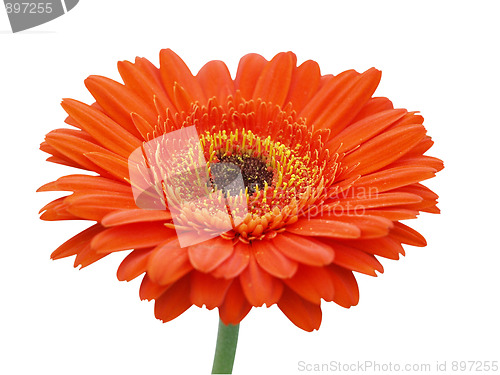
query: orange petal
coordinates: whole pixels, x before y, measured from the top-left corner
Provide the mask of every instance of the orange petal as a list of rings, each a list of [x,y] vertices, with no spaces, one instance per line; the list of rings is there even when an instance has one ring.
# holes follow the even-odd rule
[[[232,279],[216,278],[208,274],[194,271],[191,276],[191,289],[190,298],[192,303],[199,307],[207,306],[205,307],[210,310],[221,305],[228,289],[233,281]]]
[[[398,188],[396,191],[409,193],[414,194],[421,196],[424,200],[435,200],[440,197],[439,196],[427,187],[419,183],[414,183],[416,184],[413,184]]]
[[[320,219],[315,219],[301,218],[294,224],[287,226],[286,229],[289,232],[304,236],[316,236],[340,238],[358,238],[360,235],[360,230],[355,226],[348,223],[342,222],[336,220]]]
[[[286,256],[301,263],[314,266],[319,266],[330,263],[333,259],[334,253],[333,249],[328,245],[323,242],[318,240],[284,232],[278,235],[273,239],[271,240],[276,248]]]
[[[298,327],[306,331],[310,332],[320,327],[322,318],[322,314],[320,305],[312,303],[302,298],[297,294],[288,288],[284,288],[283,293],[278,303],[278,306],[282,312],[286,315],[289,320]]]
[[[415,156],[411,156],[406,155],[402,158],[397,160],[389,166],[392,167],[403,167],[407,168],[416,167],[422,167],[434,169],[436,172],[441,171],[444,167],[443,161],[437,158],[425,155]]]
[[[414,246],[423,247],[427,245],[425,238],[419,233],[413,229],[409,227],[404,224],[398,222],[394,222],[394,227],[390,233],[390,237],[402,243],[408,244]]]
[[[202,272],[208,273],[212,271],[231,255],[234,251],[232,242],[218,237],[189,247],[188,252],[189,258],[194,268]]]
[[[355,198],[357,197],[343,199],[324,205],[324,211],[330,214],[353,212],[361,215],[368,209],[372,208],[387,207],[401,205],[407,205],[413,203],[417,203],[422,201],[422,197],[416,194],[401,192],[385,192],[372,196]]]
[[[72,161],[65,157],[64,157],[51,156],[46,159],[46,161],[59,164],[66,166],[82,169],[89,170],[89,169],[84,167],[73,161]]]
[[[92,248],[101,253],[106,253],[131,249],[145,248],[155,246],[164,241],[176,235],[175,231],[167,228],[161,223],[135,223],[109,228],[94,237],[91,243]]]
[[[195,101],[199,101],[202,103],[206,103],[206,98],[200,85],[182,59],[170,49],[165,49],[160,51],[160,71],[163,84],[169,97],[172,101],[175,97],[174,88],[175,83],[181,86]]]
[[[377,276],[376,271],[383,273],[383,267],[377,259],[372,255],[352,247],[346,246],[337,243],[333,244],[335,252],[335,258],[333,263],[345,268],[351,270],[373,276]]]
[[[248,314],[252,307],[248,302],[245,297],[240,284],[236,279],[230,286],[225,296],[224,301],[219,307],[219,316],[223,323],[227,325],[231,324],[235,325],[240,323],[243,318]]]
[[[395,167],[387,169],[361,177],[356,183],[354,189],[361,192],[374,192],[379,193],[428,179],[435,176],[436,170],[429,167]]]
[[[441,213],[441,210],[436,206],[428,206],[430,207],[426,207],[422,209],[421,210],[421,211],[430,213],[437,214]]]
[[[285,101],[285,104],[291,102],[295,111],[299,113],[302,109],[311,99],[316,93],[319,87],[321,75],[319,65],[314,61],[308,60],[295,69],[293,73],[288,95]]]
[[[240,91],[244,99],[251,99],[254,92],[257,81],[267,63],[266,59],[260,55],[252,53],[244,56],[240,59],[236,75],[235,82],[235,86]]]
[[[75,268],[79,266],[82,268],[86,267],[108,255],[109,254],[99,254],[94,251],[91,247],[90,245],[86,245],[80,252],[79,251],[75,258],[74,265]]]
[[[333,264],[325,267],[334,285],[334,289],[335,291],[333,301],[342,307],[349,308],[358,304],[359,300],[359,291],[357,283],[352,271]]]
[[[388,165],[399,158],[421,140],[425,135],[426,131],[423,126],[418,124],[406,127],[393,129],[385,132],[379,135],[363,144],[356,150],[345,157],[341,162],[346,166],[351,166],[359,164],[355,169],[356,174],[364,175],[370,173]]]
[[[212,272],[213,277],[222,278],[230,279],[237,276],[247,267],[249,260],[250,255],[249,254],[250,249],[248,245],[239,242],[234,245],[234,250],[232,254],[216,268]]]
[[[392,109],[386,111],[380,112],[365,118],[348,126],[328,143],[328,147],[333,151],[340,153],[348,151],[367,141],[383,131],[407,113],[406,109]]]
[[[216,60],[217,61],[211,61],[204,65],[198,73],[197,78],[204,91],[207,98],[216,97],[219,102],[224,102],[229,95],[233,95],[235,91],[233,80],[232,80],[228,69],[224,62]]]
[[[354,123],[366,117],[376,114],[376,113],[392,109],[394,108],[392,102],[388,98],[384,97],[374,97],[368,100],[368,101],[352,121]]]
[[[285,53],[280,53],[273,58],[269,63],[267,63],[258,79],[253,95],[253,99],[262,99],[263,102],[270,102],[276,105],[283,106],[285,102],[291,82],[292,72],[296,63],[296,56],[290,52]]]
[[[386,258],[395,260],[399,259],[400,254],[404,255],[405,252],[400,242],[396,241],[388,236],[380,238],[359,240],[355,241],[343,240],[339,241],[340,244],[358,249],[370,254],[381,256]]]
[[[190,112],[192,104],[196,101],[185,88],[180,85],[175,81],[173,88],[173,97],[172,99],[179,112]]]
[[[170,286],[160,297],[156,299],[154,309],[155,317],[163,322],[167,322],[173,320],[187,310],[192,304],[190,297],[190,275],[186,276]]]
[[[143,279],[140,286],[139,295],[141,300],[148,300],[148,301],[159,298],[172,284],[162,285],[153,282],[150,278],[148,274],[146,274]]]
[[[85,153],[92,152],[98,152],[106,154],[106,153],[111,154],[111,152],[104,148],[94,143],[75,135],[72,135],[60,133],[56,130],[51,132],[46,135],[46,143],[55,149],[65,158],[76,163],[86,169],[106,174],[106,170],[98,167],[85,157]]]
[[[51,202],[44,206],[38,213],[42,213],[40,217],[41,220],[49,221],[66,220],[76,220],[80,218],[68,212],[67,209],[68,205],[65,202],[66,197],[62,197]]]
[[[325,74],[320,77],[320,81],[319,90],[322,90],[328,83],[329,85],[331,81],[335,79],[335,76],[331,74]],[[350,72],[352,72],[356,74],[360,74],[351,69]]]
[[[331,217],[338,221],[347,223],[356,227],[360,230],[360,238],[370,238],[381,237],[387,235],[389,231],[393,226],[392,220],[377,216],[371,216],[366,214],[358,215],[340,215]]]
[[[141,146],[141,142],[133,135],[101,112],[81,102],[71,99],[64,99],[61,104],[65,111],[76,121],[82,126],[82,128],[106,148],[126,158],[137,148]]]
[[[52,155],[46,159],[47,161],[76,168],[88,170],[90,169],[86,167],[69,158],[49,144],[44,140],[40,145],[40,150],[49,154]]]
[[[253,253],[250,253],[250,257],[248,267],[243,271],[239,277],[242,289],[249,303],[254,306],[261,306],[265,303],[268,307],[277,302],[281,295],[283,288],[283,284],[278,280],[262,269],[258,264]]]
[[[280,278],[289,278],[293,276],[297,270],[298,266],[297,262],[287,257],[274,246],[273,242],[269,241],[255,241],[252,245],[252,251],[253,251],[257,262],[262,268],[264,270],[273,276]]]
[[[52,131],[48,134],[55,135],[64,136],[64,135],[76,137],[76,138],[96,144],[96,141],[87,131],[79,129],[74,129],[60,128]]]
[[[128,164],[127,160],[121,157],[103,153],[99,152],[91,152],[84,154],[84,156],[99,167],[118,179],[120,181],[124,181],[129,180],[129,171]]]
[[[409,112],[401,119],[394,124],[392,125],[390,129],[394,129],[400,127],[404,128],[410,125],[421,124],[423,124],[424,118],[416,112]]]
[[[364,211],[366,215],[383,217],[392,221],[405,220],[412,219],[416,218],[418,214],[417,210],[395,207],[396,208],[390,208],[368,209]]]
[[[284,280],[284,283],[296,293],[305,299],[315,304],[320,304],[322,298],[326,301],[332,301],[334,296],[334,285],[329,275],[324,267],[315,267],[300,265],[299,269],[292,278]]]
[[[134,199],[128,195],[122,195],[117,193],[105,192],[96,192],[94,193],[76,193],[66,198],[67,207],[67,211],[78,217],[88,220],[100,221],[104,216],[116,210],[131,209],[136,207]]]
[[[409,209],[418,210],[416,211],[435,213],[440,213],[440,209],[437,206],[437,201],[433,201],[423,200],[422,202],[414,204],[411,204],[407,206]]]
[[[154,123],[157,119],[156,109],[151,99],[148,103],[145,101],[131,89],[111,79],[101,76],[91,75],[84,81],[87,88],[95,99],[102,107],[107,115],[118,124],[124,128],[130,133],[136,136],[139,136],[131,118],[131,113],[134,112],[139,114],[148,121]]]
[[[177,239],[178,238],[172,238],[157,246],[151,255],[147,266],[148,274],[153,282],[162,285],[169,284],[176,281],[192,270],[193,268],[189,260],[186,248],[181,248]]]
[[[405,155],[408,157],[422,155],[433,146],[434,142],[430,136],[426,136],[415,146]]]
[[[132,251],[121,263],[117,271],[117,276],[118,280],[123,281],[130,281],[141,275],[142,273],[146,272],[146,267],[150,256],[152,252],[152,249],[141,249]]]
[[[410,184],[412,185],[403,186],[392,191],[413,194],[415,194],[421,197],[423,201],[412,204],[406,205],[405,208],[415,210],[428,212],[439,213],[439,209],[436,207],[438,195],[436,194],[426,187],[420,184]]]
[[[68,240],[61,245],[55,250],[51,253],[51,259],[59,259],[77,254],[79,251],[83,250],[84,247],[89,245],[94,236],[100,233],[105,229],[100,224],[96,224],[79,233]]]
[[[37,192],[48,191],[70,191],[74,192],[87,191],[95,191],[114,192],[127,194],[131,194],[131,187],[127,184],[123,184],[113,180],[99,176],[94,176],[79,174],[69,175],[61,177],[55,181],[48,183],[37,189]]]
[[[138,114],[134,112],[131,113],[131,118],[134,125],[137,130],[144,140],[149,139],[151,139],[149,137],[153,135],[154,131],[154,126],[152,125]]]
[[[332,129],[332,136],[341,132],[352,120],[368,101],[375,91],[380,81],[381,76],[381,72],[374,68],[371,68],[356,78],[352,85],[348,85],[344,90],[339,90],[334,97],[332,97],[329,103],[318,116],[314,122],[319,128]]]
[[[144,58],[135,58],[135,64],[128,61],[121,61],[117,63],[119,72],[126,86],[139,95],[146,102],[152,102],[154,97],[156,97],[160,106],[161,106],[165,112],[167,108],[174,109],[173,105],[169,99],[166,91],[162,84],[160,72],[151,62]]]
[[[72,126],[83,130],[80,124],[75,121],[71,116],[67,116],[64,122]],[[104,109],[97,103],[95,102],[91,104],[90,107],[95,109],[103,113],[104,113]]]
[[[335,98],[347,87],[352,86],[360,74],[353,70],[347,70],[335,76],[323,76],[320,82],[320,87],[318,91],[303,109],[299,112],[299,116],[307,119],[310,124],[314,124],[322,113],[326,111],[330,111],[329,107],[333,100]]]
[[[165,210],[155,210],[133,209],[125,209],[127,210],[114,211],[105,215],[101,221],[104,226],[115,226],[119,225],[143,222],[167,221],[172,217],[170,212]]]

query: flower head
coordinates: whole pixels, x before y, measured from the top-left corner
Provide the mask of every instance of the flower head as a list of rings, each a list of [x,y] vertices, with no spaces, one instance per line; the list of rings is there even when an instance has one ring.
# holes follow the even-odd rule
[[[155,316],[169,322],[193,305],[217,308],[222,322],[237,325],[253,307],[277,305],[295,325],[310,332],[321,324],[321,301],[333,301],[346,308],[358,304],[359,293],[353,271],[375,276],[384,269],[376,257],[396,259],[404,252],[402,245],[426,246],[424,237],[400,221],[414,218],[421,212],[438,213],[437,195],[420,183],[444,168],[440,160],[423,154],[434,144],[423,126],[423,118],[415,112],[395,108],[386,97],[372,97],[382,74],[373,68],[361,73],[351,70],[335,75],[321,75],[317,62],[308,60],[297,67],[294,53],[279,53],[270,62],[255,53],[241,58],[235,80],[222,61],[210,61],[194,76],[176,54],[169,49],[160,51],[160,69],[142,58],[117,63],[124,85],[102,76],[91,76],[84,82],[96,101],[92,106],[67,98],[61,104],[69,116],[65,122],[77,129],[58,129],[48,133],[40,149],[52,155],[47,160],[98,173],[68,175],[41,187],[39,191],[68,191],[73,192],[44,206],[42,220],[87,220],[97,222],[53,251],[52,259],[76,255],[75,265],[86,266],[111,253],[132,249],[118,268],[119,280],[131,280],[144,274],[140,292],[141,299],[155,300]]]

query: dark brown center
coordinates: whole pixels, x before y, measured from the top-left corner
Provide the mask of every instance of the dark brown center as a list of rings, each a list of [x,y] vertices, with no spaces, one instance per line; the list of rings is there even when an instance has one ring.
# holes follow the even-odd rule
[[[267,165],[264,161],[258,158],[247,155],[224,155],[219,157],[219,163],[213,164],[211,168],[212,170],[212,180],[218,189],[222,189],[226,192],[229,191],[231,195],[240,193],[231,191],[230,186],[238,177],[241,174],[245,188],[247,188],[250,195],[254,193],[258,188],[263,189],[266,183],[272,186],[273,172],[271,167]]]

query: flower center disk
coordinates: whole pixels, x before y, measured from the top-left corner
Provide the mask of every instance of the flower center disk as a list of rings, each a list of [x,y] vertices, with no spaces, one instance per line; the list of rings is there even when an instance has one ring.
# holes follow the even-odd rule
[[[272,184],[273,174],[272,167],[268,166],[265,161],[253,156],[243,155],[224,155],[217,158],[224,164],[228,163],[234,166],[231,170],[230,166],[224,168],[224,172],[217,180],[217,188],[223,188],[227,186],[239,175],[238,171],[240,172],[243,179],[244,186],[249,194],[254,194],[258,188],[262,189],[266,185]]]
[[[326,190],[333,182],[340,171],[337,154],[330,155],[323,142],[329,136],[323,131],[314,131],[302,118],[298,118],[290,106],[284,108],[257,100],[244,100],[237,94],[234,98],[230,96],[222,106],[213,97],[207,105],[193,104],[188,114],[184,112],[172,116],[167,112],[165,121],[159,123],[153,135],[157,136],[191,126],[196,127],[202,152],[206,162],[206,173],[208,184],[201,179],[198,188],[206,189],[205,197],[190,205],[182,212],[182,226],[205,232],[211,228],[218,228],[217,221],[226,220],[212,209],[214,202],[226,199],[227,207],[236,208],[228,211],[232,218],[233,229],[221,236],[227,239],[237,238],[244,242],[273,237],[287,225],[296,222],[298,217],[316,205],[320,205],[327,196]],[[162,193],[167,197],[174,193],[167,189]],[[243,203],[246,209],[244,213],[237,211]],[[243,185],[234,184],[240,175]]]

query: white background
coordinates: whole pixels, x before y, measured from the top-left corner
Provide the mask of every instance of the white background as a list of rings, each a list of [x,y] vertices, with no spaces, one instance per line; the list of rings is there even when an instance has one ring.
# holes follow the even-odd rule
[[[83,222],[41,222],[36,211],[60,193],[33,193],[38,186],[72,172],[70,168],[44,162],[46,155],[37,149],[45,133],[63,125],[65,115],[59,104],[63,96],[93,102],[82,81],[91,73],[117,78],[116,61],[142,56],[158,64],[158,50],[169,47],[178,53],[195,72],[211,58],[225,61],[234,75],[240,56],[255,51],[269,59],[279,51],[294,50],[300,62],[309,59],[318,61],[324,74],[352,68],[362,72],[373,65],[383,71],[382,82],[376,94],[390,97],[396,106],[422,112],[429,133],[436,143],[429,154],[442,158],[447,168],[427,184],[440,195],[441,215],[424,214],[409,224],[422,232],[430,244],[425,248],[407,248],[407,256],[399,261],[382,260],[386,272],[377,278],[359,275],[361,298],[359,306],[346,310],[332,303],[323,305],[323,322],[320,330],[309,334],[293,326],[276,307],[255,309],[242,321],[234,374],[300,374],[298,361],[309,363],[376,361],[380,363],[434,363],[453,360],[476,361],[499,360],[499,196],[498,175],[500,75],[498,11],[495,2],[285,1],[113,1],[83,0],[65,16],[26,32],[11,34],[5,10],[0,9],[0,153],[2,180],[0,282],[0,374],[206,374],[210,373],[218,320],[217,312],[194,307],[177,319],[164,325],[153,317],[153,303],[138,300],[139,279],[129,283],[116,281],[116,268],[125,253],[112,255],[81,271],[72,268],[73,259],[50,261],[49,254],[62,242],[88,225]]]

